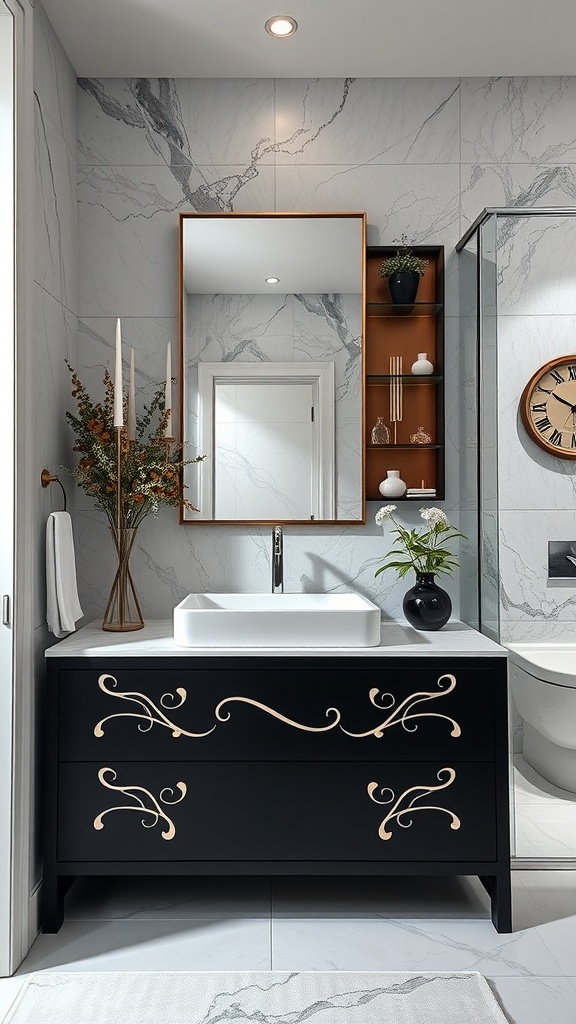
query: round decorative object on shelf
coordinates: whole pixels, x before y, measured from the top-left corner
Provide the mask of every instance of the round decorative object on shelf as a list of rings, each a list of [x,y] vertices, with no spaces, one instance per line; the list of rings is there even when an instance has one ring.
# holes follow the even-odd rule
[[[427,353],[418,353],[418,359],[412,364],[411,371],[413,375],[429,375],[433,373],[434,369],[432,362],[428,360]]]
[[[416,271],[399,271],[388,276],[388,281],[390,293],[393,303],[400,304],[412,304],[415,300],[418,289],[420,278],[420,274]]]
[[[379,490],[383,497],[401,497],[406,493],[407,487],[406,483],[401,479],[399,470],[388,470],[386,479],[379,484]]]
[[[448,622],[452,609],[451,599],[447,592],[435,583],[434,574],[416,572],[416,584],[405,594],[403,601],[403,611],[407,620],[414,628],[425,631],[434,631],[440,629]]]

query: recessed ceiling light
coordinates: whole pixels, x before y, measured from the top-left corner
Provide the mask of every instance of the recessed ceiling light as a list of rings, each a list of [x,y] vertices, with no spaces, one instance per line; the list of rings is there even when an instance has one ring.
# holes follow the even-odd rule
[[[275,284],[279,283],[279,279],[276,277],[269,277],[265,279],[265,283],[270,284]]]
[[[268,33],[276,37],[281,38],[286,37],[296,32],[298,26],[296,20],[289,16],[281,15],[283,16],[275,16],[269,19],[265,24],[265,28]]]

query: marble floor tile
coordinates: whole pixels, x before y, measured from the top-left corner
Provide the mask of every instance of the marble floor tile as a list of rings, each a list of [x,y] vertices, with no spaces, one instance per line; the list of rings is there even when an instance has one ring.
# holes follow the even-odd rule
[[[227,920],[206,919],[193,921],[73,921],[64,923],[59,933],[52,935],[39,935],[18,971],[17,976],[40,970],[93,971],[133,971],[260,970],[270,970],[270,924],[268,920]]]
[[[142,920],[190,920],[204,918],[268,918],[270,914],[270,882],[268,878],[156,877],[103,877],[77,879],[67,896],[65,906],[66,921],[135,919]]]
[[[569,959],[565,971],[537,929],[499,935],[489,921],[347,920],[291,920],[283,918],[272,921],[272,969],[279,970],[373,970],[425,971],[476,970],[487,977],[510,976],[559,976],[568,973]]]
[[[416,877],[278,878],[272,881],[272,918],[368,918],[372,917],[433,919],[458,917],[462,918],[485,919],[490,917],[489,897],[477,878],[467,877]]]
[[[538,931],[547,948],[553,955],[560,965],[562,973],[570,977],[576,977],[576,915],[553,921],[541,926]],[[576,1019],[576,1001],[575,1003],[575,1021]],[[542,974],[550,973],[543,970]]]
[[[9,978],[0,978],[0,1021],[3,1021],[25,980],[20,977],[13,977]]]
[[[576,978],[552,977],[526,978],[510,977],[500,977],[490,980],[490,986],[508,1017],[513,1024],[576,1024]]]

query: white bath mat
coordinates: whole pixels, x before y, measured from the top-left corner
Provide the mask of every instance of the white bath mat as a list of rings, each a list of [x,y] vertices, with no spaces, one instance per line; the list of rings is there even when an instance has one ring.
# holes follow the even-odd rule
[[[5,1019],[3,1024],[508,1024],[484,978],[476,973],[286,972],[229,972],[71,973],[43,972],[30,976]]]

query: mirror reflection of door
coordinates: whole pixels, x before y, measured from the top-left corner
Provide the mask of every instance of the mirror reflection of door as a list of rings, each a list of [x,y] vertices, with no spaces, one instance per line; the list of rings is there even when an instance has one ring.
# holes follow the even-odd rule
[[[295,381],[285,383],[250,382],[228,383],[219,382],[215,389],[214,412],[214,446],[216,455],[214,467],[214,510],[216,519],[228,520],[257,518],[270,519],[318,519],[317,456],[317,422],[314,418],[314,387],[310,382],[302,383]]]
[[[201,448],[212,455],[196,466],[197,477],[189,493],[201,510],[197,516],[220,521],[313,521],[333,519],[335,503],[334,443],[335,425],[335,367],[331,362],[317,363],[203,363],[198,364],[199,435]]]

